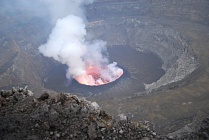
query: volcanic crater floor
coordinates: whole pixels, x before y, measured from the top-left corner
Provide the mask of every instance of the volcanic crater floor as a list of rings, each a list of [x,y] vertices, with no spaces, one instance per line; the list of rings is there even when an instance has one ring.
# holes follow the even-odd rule
[[[162,68],[163,61],[156,55],[152,53],[146,53],[138,51],[133,48],[126,46],[113,46],[107,48],[108,56],[111,62],[117,62],[119,67],[123,69],[124,73],[120,78],[115,81],[108,84],[103,85],[99,86],[90,86],[79,84],[76,80],[68,81],[65,76],[67,68],[65,65],[58,65],[52,68],[49,72],[45,81],[45,87],[60,92],[67,92],[80,94],[87,97],[93,96],[102,97],[100,98],[109,97],[125,96],[124,97],[130,96],[137,92],[142,92],[146,90],[144,84],[149,84],[156,81],[161,77],[162,77],[165,72]]]

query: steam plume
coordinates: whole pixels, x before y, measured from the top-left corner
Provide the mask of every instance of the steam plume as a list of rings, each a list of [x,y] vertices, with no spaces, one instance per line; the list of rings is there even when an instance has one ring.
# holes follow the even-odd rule
[[[86,33],[85,24],[85,17],[83,11],[81,8],[84,4],[88,4],[92,2],[92,0],[86,1],[88,0],[70,0],[71,3],[67,2],[67,4],[71,4],[69,8],[70,10],[64,10],[64,14],[61,11],[62,18],[56,20],[56,24],[49,37],[46,44],[44,44],[39,47],[39,51],[46,57],[51,57],[56,60],[62,63],[62,64],[66,64],[69,68],[66,74],[67,78],[75,78],[78,80],[84,79],[88,81],[92,81],[94,84],[99,83],[107,81],[112,81],[118,78],[118,75],[122,73],[122,70],[116,66],[116,63],[109,64],[108,59],[103,55],[107,49],[105,47],[106,43],[100,40],[90,41],[85,40]],[[57,13],[61,12],[53,11],[53,8],[56,9],[54,6],[58,5],[60,6],[64,6],[63,10],[64,9],[68,9],[62,4],[65,3],[66,5],[66,0],[56,1],[45,0],[48,4],[52,5],[51,14],[56,13],[53,17],[57,17]],[[100,77],[95,79],[92,75],[87,75],[87,67],[91,66],[96,66]],[[66,15],[66,11],[69,15],[62,17],[64,15]],[[70,7],[74,7],[73,9]],[[58,8],[61,9],[63,8]]]

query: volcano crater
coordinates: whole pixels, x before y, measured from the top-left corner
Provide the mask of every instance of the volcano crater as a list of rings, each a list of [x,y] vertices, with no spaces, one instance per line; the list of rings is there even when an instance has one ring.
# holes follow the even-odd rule
[[[63,90],[66,92],[81,94],[84,96],[99,96],[103,98],[106,97],[129,96],[139,92],[145,92],[145,85],[156,81],[162,77],[165,72],[162,68],[163,61],[156,55],[150,52],[148,53],[137,51],[136,49],[126,46],[115,46],[111,47],[107,47],[108,57],[111,62],[117,61],[119,67],[123,69],[123,75],[117,80],[107,84],[99,86],[91,86],[85,85],[78,83],[75,79],[69,80],[65,77],[67,66],[59,64],[51,69],[48,73],[47,77],[45,81],[45,87],[56,91],[63,92]]]
[[[117,46],[128,46],[132,48],[137,51],[145,53],[151,53],[157,55],[162,61],[162,68],[165,72],[165,74],[155,81],[151,83],[144,83],[146,92],[147,93],[153,92],[161,90],[165,90],[170,89],[170,86],[175,87],[186,84],[184,80],[185,78],[189,78],[191,74],[195,73],[199,66],[198,59],[189,45],[190,44],[189,39],[185,38],[181,33],[173,27],[163,21],[161,21],[154,19],[135,17],[124,17],[120,18],[116,17],[107,18],[100,19],[92,18],[95,20],[88,23],[88,32],[93,36],[107,41],[108,46],[112,47]]]
[[[189,49],[189,40],[183,37],[179,31],[168,25],[159,21],[141,18],[131,18],[127,17],[125,18],[95,19],[87,24],[87,30],[90,35],[85,38],[88,40],[101,39],[107,41],[107,51],[109,55],[110,62],[117,62],[120,67],[124,70],[124,75],[118,80],[106,85],[95,87],[90,87],[85,85],[81,85],[75,81],[70,81],[65,78],[66,66],[60,65],[54,67],[46,76],[48,80],[45,83],[45,87],[57,91],[62,91],[81,94],[85,96],[101,96],[110,97],[140,95],[147,93],[151,93],[162,90],[166,90],[175,87],[186,84],[184,80],[185,78],[189,78],[198,68],[198,60],[193,51],[194,50]],[[57,75],[63,78],[53,78]]]

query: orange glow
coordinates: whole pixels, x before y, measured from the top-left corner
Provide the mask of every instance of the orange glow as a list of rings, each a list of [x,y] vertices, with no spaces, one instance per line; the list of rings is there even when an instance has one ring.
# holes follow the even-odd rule
[[[107,84],[116,80],[122,76],[123,74],[123,70],[119,68],[118,67],[115,73],[114,71],[114,75],[108,68],[109,67],[101,68],[94,66],[90,66],[85,69],[85,74],[81,75],[75,77],[75,80],[79,82],[81,84],[92,86],[98,86],[102,85]],[[101,73],[104,71],[108,71],[109,73],[108,78],[103,74]]]

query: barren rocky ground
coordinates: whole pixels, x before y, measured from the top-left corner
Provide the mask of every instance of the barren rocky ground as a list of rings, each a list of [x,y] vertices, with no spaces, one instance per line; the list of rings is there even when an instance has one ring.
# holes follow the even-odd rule
[[[121,139],[119,140],[126,139],[142,139],[146,140],[151,139],[167,140],[180,139],[190,140],[195,139],[209,139],[209,119],[205,119],[202,124],[198,131],[193,133],[182,135],[177,136],[179,137],[167,136],[161,136],[154,132],[150,123],[146,122],[144,123],[140,122],[133,122],[127,118],[123,118],[123,120],[119,121],[115,121],[112,117],[99,107],[99,105],[95,102],[90,102],[83,98],[80,98],[74,95],[59,93],[61,94],[54,95],[47,93],[43,93],[39,98],[35,98],[32,92],[26,88],[14,88],[11,90],[2,90],[0,98],[0,138],[3,140],[15,140],[13,139],[22,140],[24,139],[29,140],[36,140],[43,139],[47,140],[54,139],[79,139],[88,140],[86,139],[94,140]]]

